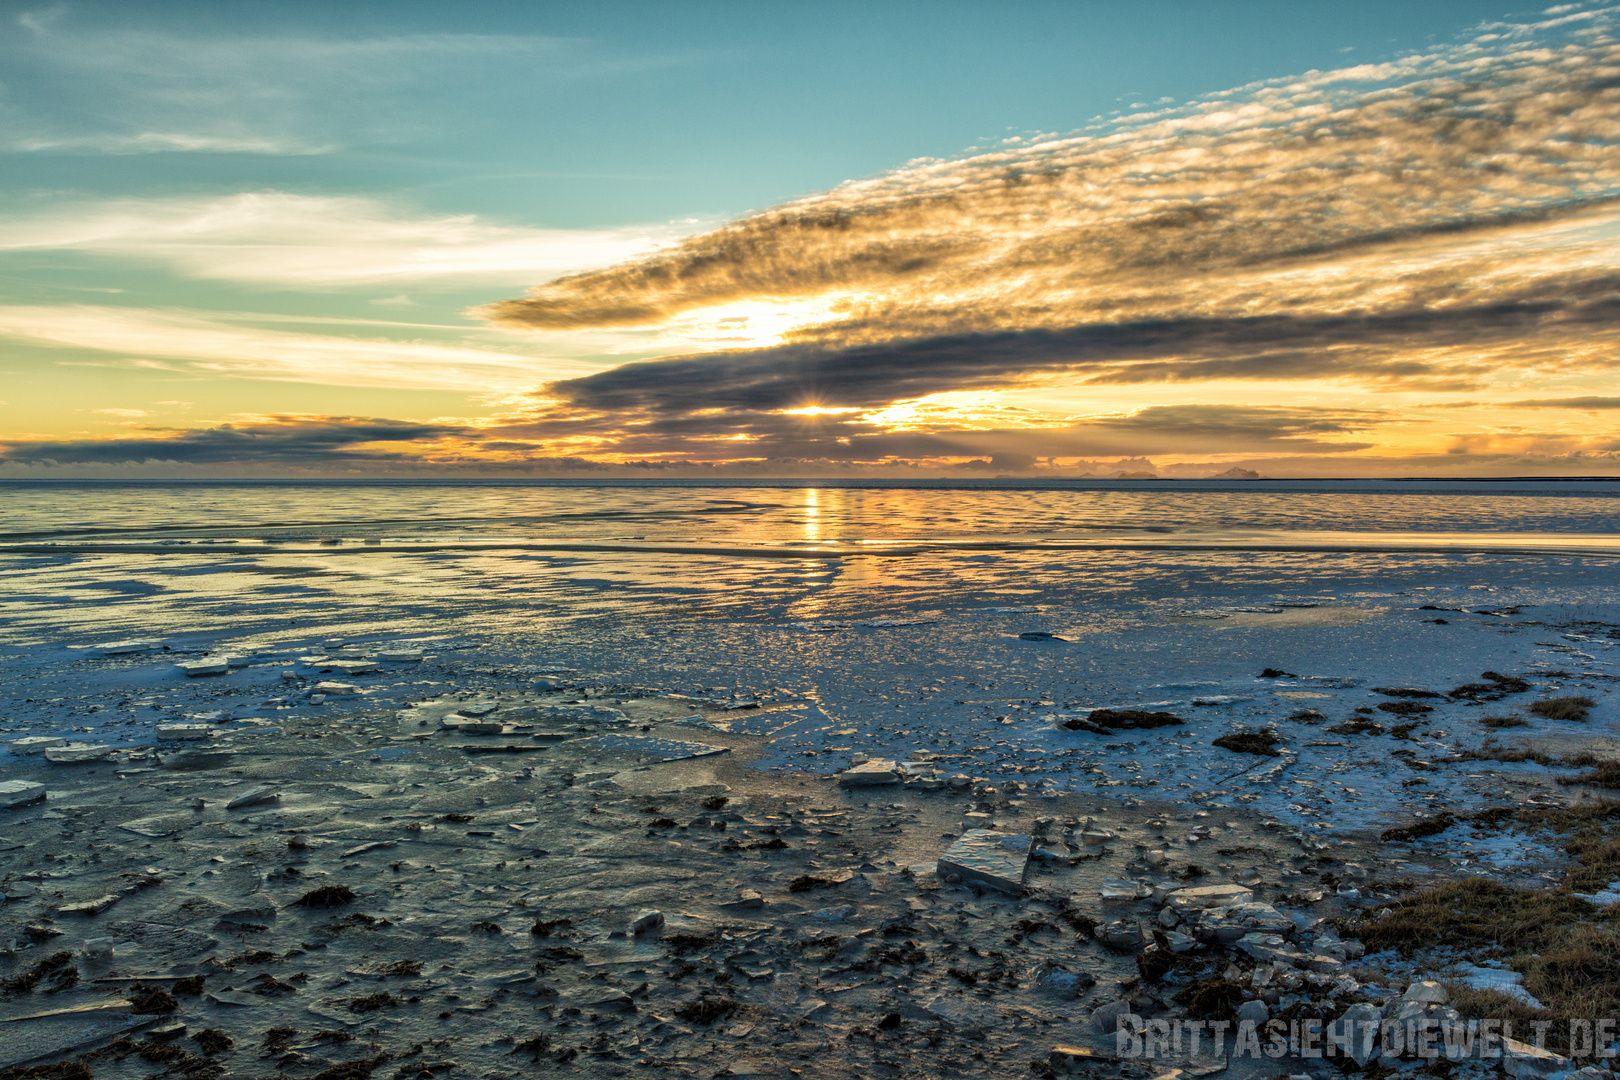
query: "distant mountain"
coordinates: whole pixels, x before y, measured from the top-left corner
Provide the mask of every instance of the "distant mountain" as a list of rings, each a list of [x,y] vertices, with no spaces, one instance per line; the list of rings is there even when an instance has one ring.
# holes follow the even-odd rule
[[[1257,480],[1262,478],[1258,472],[1235,466],[1223,472],[1211,476],[1207,479],[1228,480]]]

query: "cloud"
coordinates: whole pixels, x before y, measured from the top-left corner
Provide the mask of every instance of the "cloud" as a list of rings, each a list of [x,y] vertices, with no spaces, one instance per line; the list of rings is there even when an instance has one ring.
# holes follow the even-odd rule
[[[720,342],[544,386],[536,422],[630,446],[748,439],[875,444],[880,435],[849,424],[813,435],[775,426],[769,415],[814,406],[868,416],[940,394],[1092,387],[1165,385],[1257,381],[1361,388],[1364,393],[1475,391],[1578,374],[1602,381],[1620,373],[1620,53],[1615,8],[1486,27],[1475,38],[1422,55],[1255,84],[1172,109],[1150,109],[1073,134],[954,160],[926,160],[730,223],[617,266],[560,277],[481,312],[496,323],[541,334],[765,322],[745,349]],[[1206,431],[1212,443],[1252,435]]]
[[[1555,399],[1534,399],[1503,402],[1503,407],[1524,408],[1550,408],[1592,410],[1601,410],[1620,409],[1620,397],[1586,396]]]
[[[734,410],[773,411],[810,406],[868,408],[954,390],[987,390],[1019,385],[1041,377],[1098,385],[1225,380],[1345,380],[1459,390],[1496,372],[1492,350],[1511,349],[1518,365],[1550,369],[1613,364],[1612,347],[1620,337],[1620,278],[1584,283],[1550,283],[1545,292],[1500,296],[1490,305],[1409,310],[1370,314],[1204,318],[941,336],[838,348],[808,344],[643,361],[548,385],[539,394],[559,411],[590,412],[621,420]]]
[[[669,53],[630,57],[606,54],[589,41],[532,35],[422,34],[359,38],[278,33],[223,35],[198,26],[188,32],[93,24],[70,9],[59,19],[18,18],[22,32],[0,34],[0,60],[11,73],[0,108],[0,148],[21,152],[136,154],[161,152],[302,155],[327,153],[345,147],[438,138],[480,121],[486,98],[500,91],[509,107],[512,86],[553,85],[690,61],[691,57]]]
[[[1392,64],[1363,65],[1214,96],[1180,110],[1131,118],[1106,129],[952,161],[924,161],[875,180],[855,182],[703,234],[653,258],[557,281],[489,309],[495,319],[541,328],[652,323],[683,311],[756,297],[804,296],[835,290],[850,296],[852,318],[881,313],[888,334],[897,315],[923,320],[937,307],[982,327],[1040,318],[1060,324],[1116,307],[1177,306],[1170,283],[1229,292],[1210,272],[1247,274],[1378,249],[1406,270],[1449,250],[1465,252],[1477,231],[1531,221],[1614,195],[1620,179],[1619,52],[1606,19],[1573,40],[1464,45]],[[1375,294],[1359,276],[1343,286],[1366,302]]]
[[[0,339],[112,354],[104,363],[164,368],[196,376],[250,378],[344,386],[494,392],[531,388],[537,373],[550,369],[570,373],[592,369],[581,362],[458,344],[423,341],[420,335],[445,328],[383,323],[411,335],[397,338],[344,336],[267,328],[252,323],[276,320],[274,316],[80,305],[44,306],[0,306]]]
[[[64,202],[30,212],[0,216],[0,251],[78,251],[169,266],[187,276],[305,290],[408,283],[509,284],[605,264],[657,250],[678,235],[673,225],[592,230],[548,230],[490,223],[472,215],[434,216],[412,213],[374,199],[262,191],[215,197],[181,197]]]
[[[588,457],[627,474],[711,467],[765,473],[962,467],[965,458],[1006,470],[1062,458],[1312,461],[1343,471],[1609,469],[1616,441],[1608,431],[1533,432],[1411,397],[1466,393],[1481,411],[1550,384],[1602,395],[1620,384],[1620,58],[1613,9],[1486,27],[1476,38],[1417,56],[1256,84],[1173,108],[1150,106],[1068,136],[1027,140],[961,159],[921,161],[686,238],[658,232],[556,233],[411,212],[381,203],[265,192],[211,199],[125,200],[13,215],[0,231],[18,249],[74,250],[161,263],[196,277],[318,290],[387,282],[389,294],[432,281],[552,279],[482,312],[500,327],[534,333],[535,353],[570,351],[589,339],[604,351],[666,353],[613,368],[557,361],[467,342],[465,329],[361,319],[288,328],[269,316],[84,307],[0,307],[0,334],[193,373],[456,390],[495,388],[527,403],[512,416],[476,424],[287,416],[147,437],[11,444],[12,469],[51,459],[84,468],[161,459],[221,470],[239,461],[291,467],[572,470]],[[210,139],[312,130],[289,123],[195,128]],[[1522,408],[1597,409],[1574,398],[1522,401]],[[1567,412],[1570,428],[1599,421]]]
[[[0,461],[18,464],[113,464],[158,461],[195,465],[247,462],[263,464],[295,464],[381,461],[402,457],[415,461],[418,455],[380,449],[381,445],[434,441],[457,435],[457,427],[365,418],[274,416],[255,422],[191,430],[153,429],[144,437],[97,440],[26,441],[0,444]]]
[[[525,440],[536,446],[571,445],[581,452],[612,454],[618,461],[647,456],[716,460],[732,458],[812,458],[846,462],[931,461],[985,455],[999,458],[1176,454],[1204,456],[1237,453],[1345,453],[1367,449],[1376,444],[1345,437],[1375,429],[1389,418],[1375,411],[1303,407],[1281,408],[1212,404],[1148,407],[1128,412],[1054,421],[1030,416],[1019,426],[1009,426],[1007,412],[976,410],[975,421],[967,424],[955,410],[945,410],[931,423],[925,410],[910,424],[901,427],[874,415],[787,415],[770,411],[720,410],[624,422],[613,415],[565,417],[543,414],[530,419],[513,418],[490,425],[487,436]]]
[[[1271,476],[1343,476],[1620,475],[1620,441],[1612,437],[1589,448],[1571,447],[1554,436],[1460,442],[1450,453],[1391,456],[1350,453],[1352,443],[1312,444],[1313,435],[1354,433],[1367,420],[1358,413],[1329,410],[1255,410],[1245,406],[1210,406],[1193,410],[1153,409],[1094,419],[1090,425],[1076,425],[1042,444],[1039,430],[957,433],[959,440],[922,433],[880,433],[891,451],[916,451],[911,460],[831,454],[783,454],[684,461],[634,457],[607,463],[559,451],[506,429],[454,421],[420,422],[351,416],[266,415],[201,429],[148,428],[138,435],[107,439],[0,441],[0,476],[12,478],[66,476],[103,477],[347,475],[454,476],[478,475],[632,477],[661,476],[944,476],[1013,471],[1056,478],[1131,466],[1174,476],[1205,476],[1236,463]],[[1201,465],[1145,460],[1166,437],[1205,438],[1216,431],[1237,432],[1257,445],[1249,455]],[[1118,458],[1112,465],[1097,465],[1096,458]],[[1277,438],[1276,424],[1294,433]]]

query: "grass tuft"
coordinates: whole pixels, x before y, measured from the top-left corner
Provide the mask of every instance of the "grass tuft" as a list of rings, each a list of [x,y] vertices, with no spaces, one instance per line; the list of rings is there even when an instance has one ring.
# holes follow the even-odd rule
[[[1486,716],[1479,719],[1479,723],[1485,727],[1493,729],[1501,729],[1528,726],[1528,721],[1518,716],[1506,715],[1508,716]]]
[[[1555,720],[1584,721],[1588,719],[1590,710],[1595,704],[1591,698],[1583,696],[1567,696],[1533,702],[1527,706],[1528,711],[1546,718]]]
[[[1412,894],[1391,905],[1384,917],[1368,916],[1343,928],[1372,950],[1393,949],[1405,956],[1436,947],[1504,956],[1524,977],[1524,988],[1548,1009],[1540,1014],[1513,999],[1483,991],[1459,991],[1454,1004],[1464,1015],[1530,1019],[1552,1017],[1554,1041],[1569,1030],[1568,1019],[1615,1015],[1620,1009],[1620,937],[1613,929],[1614,909],[1601,910],[1576,895],[1513,888],[1484,878],[1443,884]],[[1620,865],[1620,841],[1607,841],[1600,855]],[[1582,860],[1596,854],[1588,850]]]
[[[1594,766],[1587,772],[1576,776],[1559,778],[1559,783],[1566,786],[1581,785],[1599,787],[1613,790],[1620,789],[1620,762],[1612,761],[1585,762]]]

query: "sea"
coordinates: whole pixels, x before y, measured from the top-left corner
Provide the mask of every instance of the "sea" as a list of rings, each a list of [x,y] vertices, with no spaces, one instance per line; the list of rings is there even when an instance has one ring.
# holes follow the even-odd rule
[[[1198,805],[1250,797],[1270,813],[1322,828],[1348,827],[1466,799],[1465,789],[1399,773],[1346,740],[1315,731],[1377,707],[1375,688],[1406,687],[1442,693],[1489,670],[1534,676],[1545,693],[1586,685],[1598,703],[1584,734],[1612,731],[1620,604],[1620,481],[1010,481],[620,481],[7,483],[0,497],[0,733],[69,731],[139,743],[157,717],[201,710],[263,720],[309,704],[288,697],[279,674],[300,655],[341,644],[415,643],[442,657],[439,666],[377,686],[370,707],[455,691],[480,678],[630,686],[718,701],[801,702],[801,709],[739,710],[735,729],[770,737],[760,768],[832,771],[854,754],[895,755],[950,746],[966,772],[1095,787]],[[1294,746],[1289,780],[1253,792],[1218,786],[1226,751],[1208,749],[1219,734],[1270,727]],[[1063,718],[1111,707],[1164,708],[1190,720],[1182,730],[1108,740],[1061,729]],[[1491,736],[1448,698],[1406,749],[1441,756]],[[173,659],[211,651],[254,656],[254,666],[204,687],[175,673]],[[89,663],[98,645],[129,639],[161,640],[169,656]]]

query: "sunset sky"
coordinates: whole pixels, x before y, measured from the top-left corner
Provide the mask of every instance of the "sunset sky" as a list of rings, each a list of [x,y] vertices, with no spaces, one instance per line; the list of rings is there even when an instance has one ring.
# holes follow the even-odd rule
[[[817,3],[0,3],[0,477],[1113,475],[1119,468],[1204,477],[1238,465],[1275,476],[1620,475],[1620,7],[1452,2]]]

